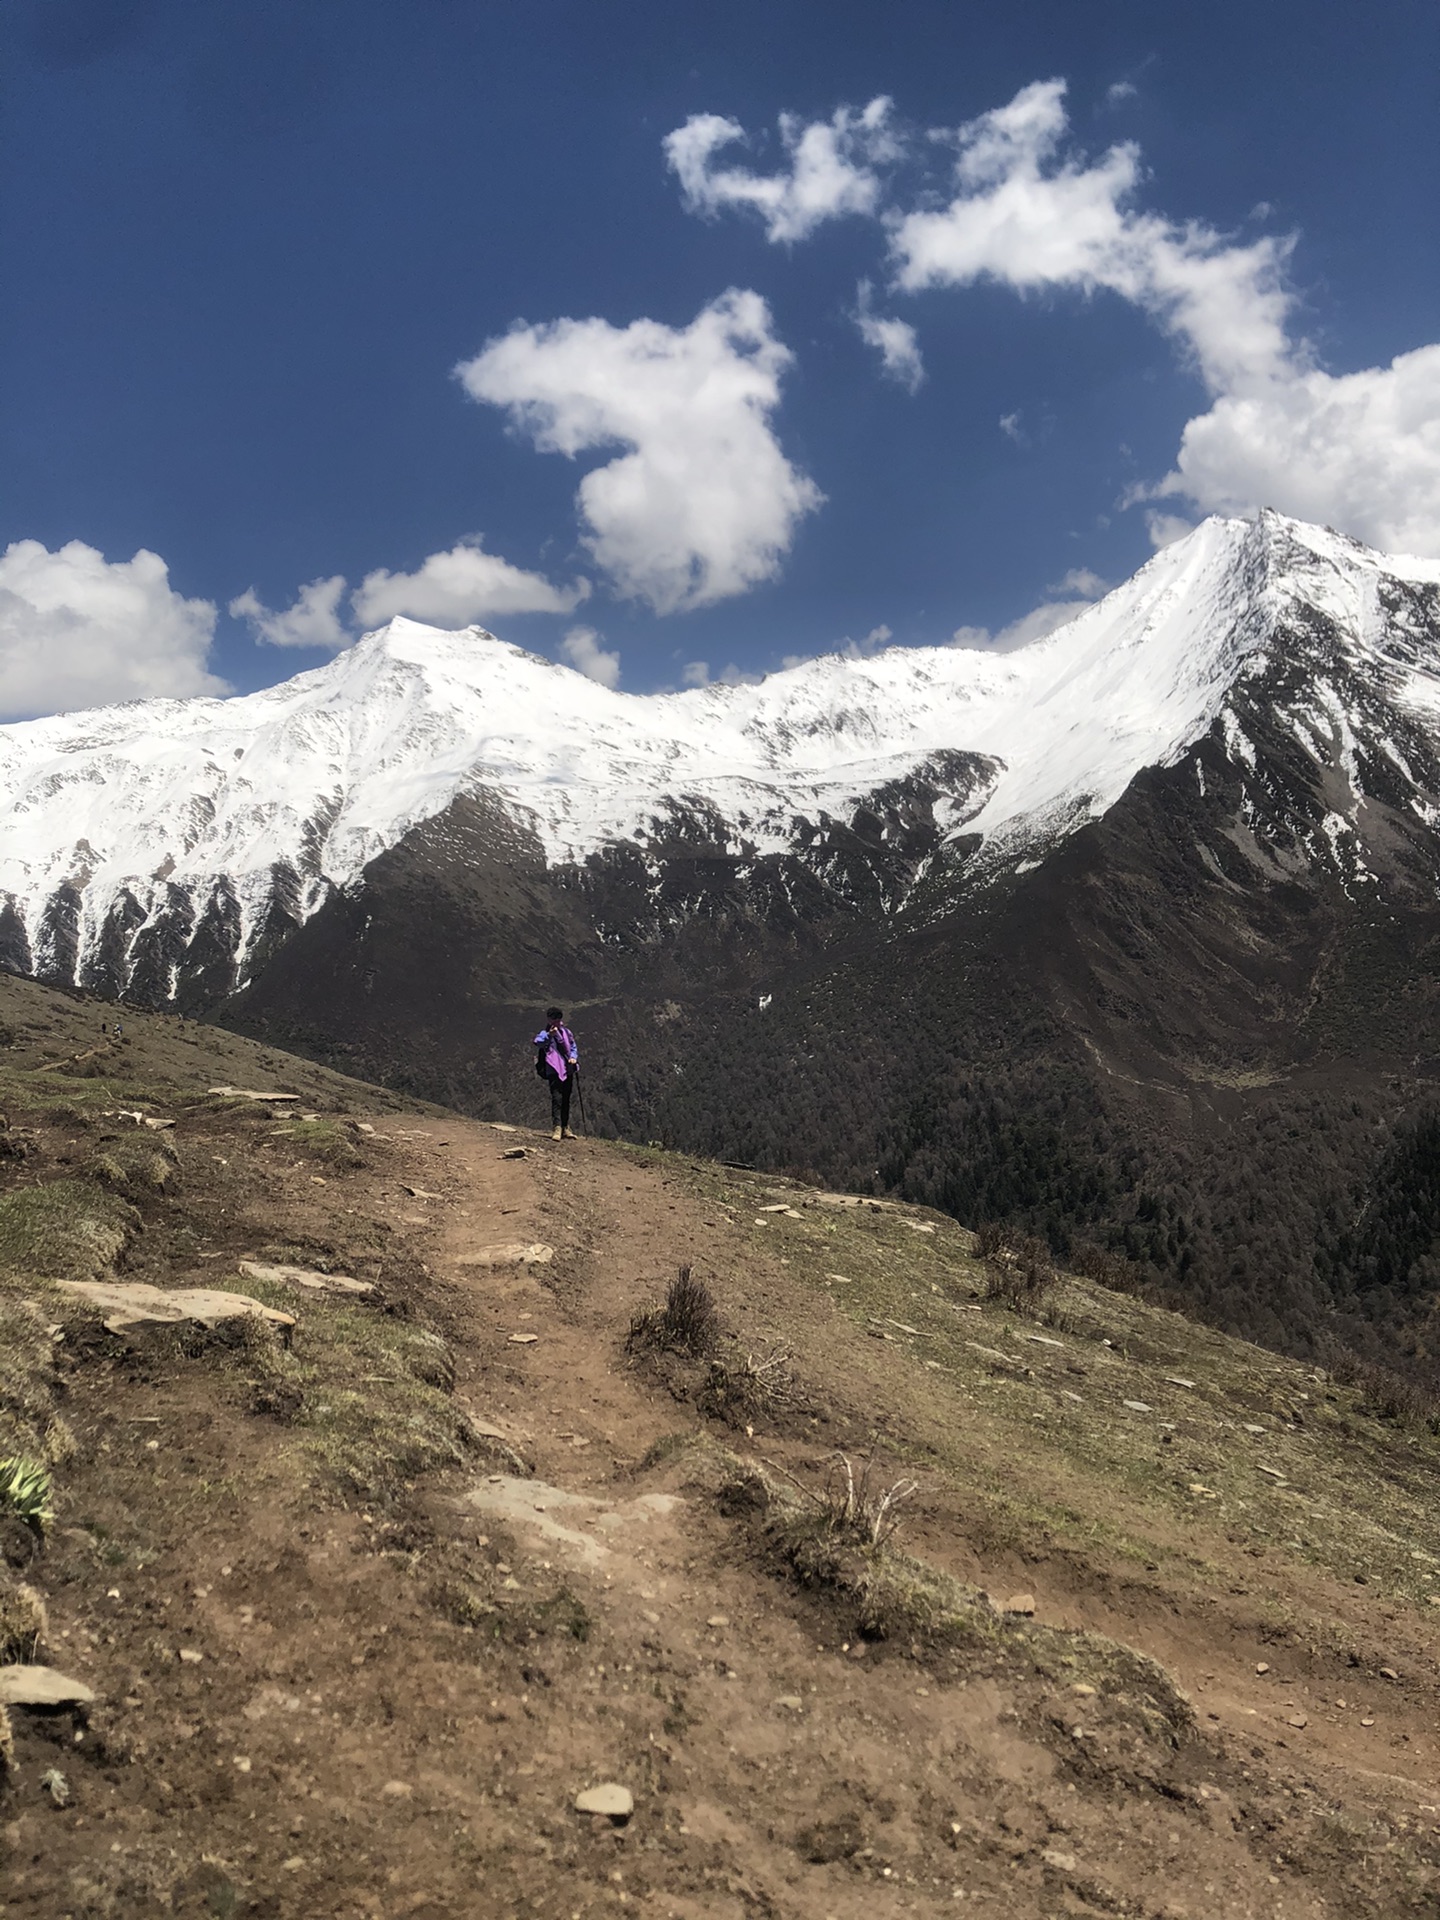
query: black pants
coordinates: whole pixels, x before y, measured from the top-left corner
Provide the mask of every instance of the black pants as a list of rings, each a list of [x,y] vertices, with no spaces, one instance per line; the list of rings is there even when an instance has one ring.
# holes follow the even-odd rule
[[[568,1130],[572,1092],[574,1084],[573,1073],[562,1081],[552,1067],[547,1070],[551,1096],[552,1126],[558,1126],[563,1130]]]

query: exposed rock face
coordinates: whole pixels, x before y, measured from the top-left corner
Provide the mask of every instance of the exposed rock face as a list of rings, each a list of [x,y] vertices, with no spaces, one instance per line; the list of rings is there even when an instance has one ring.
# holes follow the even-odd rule
[[[945,649],[816,661],[753,686],[632,699],[480,634],[443,635],[399,621],[326,668],[249,700],[157,703],[0,729],[0,784],[12,796],[0,863],[0,963],[214,1018],[491,1115],[528,1116],[537,1099],[526,1045],[535,1011],[553,997],[575,1011],[592,1124],[740,1159],[811,1166],[844,1186],[891,1183],[970,1219],[1018,1213],[1059,1241],[1082,1231],[1121,1247],[1252,1332],[1292,1337],[1255,1321],[1256,1288],[1311,1287],[1328,1186],[1365,1177],[1377,1126],[1422,1099],[1435,1064],[1440,935],[1440,565],[1378,556],[1332,534],[1271,516],[1208,523],[1046,643],[1002,659]],[[1239,1156],[1266,1161],[1284,1225],[1288,1279],[1215,1200]],[[1280,1143],[1319,1127],[1326,1147],[1292,1168]]]

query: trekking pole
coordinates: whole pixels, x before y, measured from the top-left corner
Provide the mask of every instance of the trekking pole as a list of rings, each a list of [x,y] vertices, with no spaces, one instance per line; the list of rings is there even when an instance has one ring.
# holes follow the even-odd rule
[[[586,1112],[583,1093],[583,1086],[577,1062],[574,1069],[576,1090],[579,1100],[581,1118],[587,1140],[589,1136],[588,1116]]]

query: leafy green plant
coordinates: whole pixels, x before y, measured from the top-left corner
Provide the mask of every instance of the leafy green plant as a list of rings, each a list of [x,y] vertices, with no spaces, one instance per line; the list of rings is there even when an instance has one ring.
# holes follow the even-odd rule
[[[0,1461],[0,1505],[6,1506],[36,1531],[41,1531],[52,1522],[54,1516],[50,1501],[51,1477],[47,1468],[41,1463],[23,1456],[14,1456]]]

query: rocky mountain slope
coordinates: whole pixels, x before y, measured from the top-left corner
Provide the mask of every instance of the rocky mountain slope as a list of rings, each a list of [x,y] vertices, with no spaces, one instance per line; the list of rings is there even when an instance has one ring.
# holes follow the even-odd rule
[[[0,1877],[7,1920],[151,1920],[151,1916],[638,1915],[644,1920],[857,1920],[873,1914],[1118,1915],[1133,1920],[1396,1920],[1433,1914],[1440,1884],[1435,1613],[1440,1574],[1433,1408],[1247,1346],[1083,1279],[1032,1273],[932,1210],[847,1196],[666,1153],[467,1122],[178,1015],[130,1013],[117,1040],[96,997],[0,978],[0,1458],[49,1468],[41,1516],[0,1491]],[[118,1286],[173,1306],[225,1291],[269,1316],[124,1323]],[[681,1261],[707,1291],[714,1319],[666,1307]]]
[[[0,956],[12,969],[201,1013],[478,1113],[515,1116],[534,1095],[523,1043],[535,1007],[553,996],[572,1008],[586,1044],[591,1120],[615,1132],[910,1193],[969,1219],[1020,1217],[1060,1247],[1093,1239],[1227,1324],[1314,1352],[1329,1339],[1422,1346],[1430,1240],[1420,1224],[1396,1273],[1365,1238],[1369,1182],[1406,1197],[1431,1176],[1407,1129],[1428,1103],[1439,1039],[1440,564],[1380,555],[1269,513],[1255,522],[1211,520],[1045,643],[1004,658],[946,649],[814,661],[751,686],[633,699],[475,632],[448,636],[398,621],[322,670],[242,701],[161,703],[0,729],[0,774],[9,797],[0,862]]]

